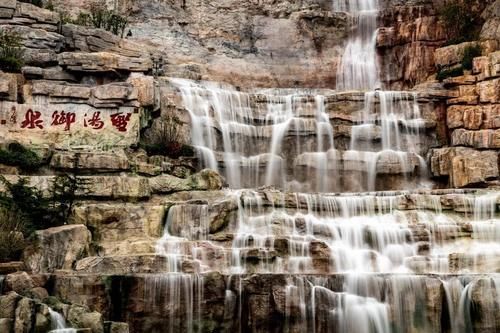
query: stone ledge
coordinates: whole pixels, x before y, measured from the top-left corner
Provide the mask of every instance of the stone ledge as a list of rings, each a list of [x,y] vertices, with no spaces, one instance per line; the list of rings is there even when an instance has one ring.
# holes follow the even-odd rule
[[[488,180],[497,179],[499,176],[499,169],[498,165],[499,151],[479,151],[471,148],[457,147],[452,148],[442,148],[433,150],[431,158],[431,170],[433,175],[438,177],[443,176],[449,177],[450,185],[457,188],[480,184],[485,184]]]
[[[79,72],[104,73],[117,71],[136,72],[148,72],[152,67],[152,63],[151,59],[143,58],[135,58],[123,56],[114,53],[106,52],[89,53],[83,52],[64,52],[59,55],[59,65],[70,71]]]

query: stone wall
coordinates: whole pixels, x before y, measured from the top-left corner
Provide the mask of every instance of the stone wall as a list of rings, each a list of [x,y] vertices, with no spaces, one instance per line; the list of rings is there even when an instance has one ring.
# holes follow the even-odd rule
[[[459,187],[485,185],[489,182],[496,184],[499,178],[500,120],[500,52],[496,51],[474,59],[472,72],[460,77],[450,78],[444,81],[444,86],[455,92],[456,96],[447,100],[447,114],[446,123],[449,130],[450,140],[450,147],[433,150],[431,161],[431,168],[434,176],[449,178],[450,186]],[[439,62],[453,64],[455,58],[460,58],[460,47],[450,46],[445,50],[437,49],[436,58]]]

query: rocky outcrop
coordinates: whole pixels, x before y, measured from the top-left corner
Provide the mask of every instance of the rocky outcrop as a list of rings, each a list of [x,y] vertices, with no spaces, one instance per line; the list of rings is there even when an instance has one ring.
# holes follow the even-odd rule
[[[452,147],[450,148],[443,148],[433,151],[431,162],[431,169],[434,175],[439,177],[442,176],[448,177],[452,186],[457,187],[464,187],[484,184],[491,180],[498,179],[499,175],[498,158],[498,151],[478,151],[470,148],[460,147]]]
[[[44,273],[53,272],[59,269],[71,269],[78,259],[84,256],[89,252],[89,248],[91,241],[91,234],[85,226],[81,225],[65,225],[67,226],[56,227],[36,232],[36,240],[33,245],[25,250],[24,255],[24,261],[33,273]]]
[[[498,67],[500,66],[500,51],[488,53],[484,56],[473,58],[473,73],[458,77],[446,79],[444,85],[457,93],[457,96],[448,100],[446,123],[450,134],[452,147],[434,150],[431,159],[431,168],[434,175],[449,177],[450,184],[455,187],[475,186],[498,180],[500,137],[500,83]],[[457,46],[450,46],[436,53],[436,60],[445,65],[451,65],[457,62],[462,56],[464,44]]]

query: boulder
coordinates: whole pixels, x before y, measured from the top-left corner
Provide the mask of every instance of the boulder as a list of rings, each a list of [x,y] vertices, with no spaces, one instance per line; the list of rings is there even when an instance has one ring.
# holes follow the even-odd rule
[[[34,287],[33,281],[30,277],[26,272],[18,272],[7,275],[4,282],[6,290],[11,290],[16,292],[20,294],[25,294]]]
[[[108,333],[129,333],[129,326],[127,323],[119,322],[113,322],[107,321],[109,322],[104,322],[105,330]]]
[[[52,272],[58,269],[71,269],[76,261],[83,255],[88,252],[91,240],[91,232],[83,225],[66,225],[64,226],[51,228],[36,232],[36,241],[35,245],[28,247],[24,252],[24,259],[26,264],[34,272]]]
[[[104,324],[103,319],[101,314],[97,312],[91,312],[87,309],[81,306],[73,305],[69,307],[67,315],[67,319],[68,323],[71,327],[78,328],[89,328],[91,333],[104,333]]]
[[[99,257],[87,257],[77,262],[75,269],[77,272],[85,274],[108,274],[113,275],[128,274],[153,273],[157,274],[167,272],[172,263],[169,262],[169,258],[152,254],[133,255],[127,254],[125,255],[118,255]]]
[[[14,325],[14,320],[10,318],[0,318],[0,332],[4,332],[8,333],[13,331]],[[1,16],[1,9],[3,8],[0,8],[0,18]]]
[[[35,302],[28,298],[23,298],[18,302],[15,314],[14,332],[24,333],[25,332],[31,332],[34,328],[36,313],[35,306]]]
[[[15,313],[17,305],[17,304],[22,297],[20,295],[13,291],[10,292],[1,296],[0,297],[0,318],[11,318],[11,319],[15,318]]]

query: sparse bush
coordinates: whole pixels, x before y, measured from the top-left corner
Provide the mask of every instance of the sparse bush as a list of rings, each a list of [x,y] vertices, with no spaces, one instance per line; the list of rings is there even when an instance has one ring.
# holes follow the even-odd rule
[[[98,1],[91,4],[89,11],[89,13],[82,12],[78,14],[77,18],[70,23],[78,25],[97,28],[104,29],[113,33],[114,34],[123,38],[126,29],[128,25],[128,19],[112,10],[108,10],[104,1]]]
[[[20,167],[23,171],[34,171],[41,167],[43,163],[42,159],[34,152],[26,148],[20,144],[16,142],[9,144],[7,150],[0,149],[0,163],[11,166],[16,166]]]
[[[50,187],[48,195],[44,195],[41,191],[28,185],[26,178],[19,178],[16,183],[12,183],[0,176],[0,180],[6,188],[5,192],[0,194],[0,207],[9,211],[16,212],[17,216],[25,222],[26,230],[29,234],[36,230],[62,225],[66,223],[76,197],[75,193],[79,185],[77,180],[74,176],[64,175],[55,178]]]
[[[455,77],[463,75],[463,69],[460,65],[459,67],[457,67],[449,69],[442,69],[438,71],[436,78],[440,82],[446,79],[451,77]]]
[[[7,72],[19,72],[24,63],[23,58],[22,40],[21,36],[16,33],[4,30],[0,30],[0,69]]]
[[[481,46],[480,45],[476,45],[474,46],[470,46],[466,47],[464,51],[464,55],[462,61],[462,68],[467,70],[471,70],[473,66],[473,58],[481,56],[482,52]]]
[[[19,0],[20,2],[29,3],[42,8],[44,5],[44,1],[42,0]]]
[[[55,7],[52,1],[53,0],[49,0],[45,2],[43,7],[48,10],[53,11],[55,10]]]
[[[182,156],[194,156],[194,151],[192,147],[183,143],[181,138],[180,128],[183,124],[177,116],[170,112],[162,118],[154,140],[152,143],[146,144],[141,144],[141,148],[145,149],[148,155],[157,155],[168,156],[172,158],[178,158]]]
[[[473,0],[459,0],[461,1],[448,2],[438,9],[438,13],[445,26],[450,39],[447,44],[448,45],[456,44],[477,39],[481,26],[482,21],[479,10],[473,10]]]
[[[2,209],[0,212],[0,262],[6,262],[15,260],[19,260],[22,252],[26,244],[24,234],[26,234],[26,223],[25,218],[16,211]]]

